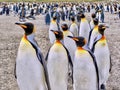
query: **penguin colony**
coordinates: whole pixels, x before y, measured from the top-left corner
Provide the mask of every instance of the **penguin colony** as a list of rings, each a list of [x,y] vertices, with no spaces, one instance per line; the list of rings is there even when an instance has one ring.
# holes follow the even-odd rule
[[[104,33],[104,32],[108,27],[103,24],[99,24],[99,20],[96,18],[94,14],[92,14],[92,19],[90,23],[88,21],[85,16],[85,14],[81,13],[83,14],[80,14],[81,21],[79,24],[79,29],[78,26],[75,22],[75,18],[71,16],[72,23],[70,27],[65,23],[64,23],[60,26],[56,21],[56,17],[53,17],[53,21],[52,19],[51,22],[49,29],[49,35],[50,43],[52,44],[50,48],[47,53],[46,58],[44,58],[38,45],[35,39],[34,38],[35,32],[35,28],[34,24],[28,22],[24,23],[16,23],[16,25],[18,25],[23,28],[25,32],[19,46],[16,62],[15,67],[15,75],[20,90],[69,90],[68,87],[68,77],[70,77],[72,81],[73,90],[106,90],[106,83],[108,79],[111,69],[111,63],[110,54],[108,46],[106,37]]]

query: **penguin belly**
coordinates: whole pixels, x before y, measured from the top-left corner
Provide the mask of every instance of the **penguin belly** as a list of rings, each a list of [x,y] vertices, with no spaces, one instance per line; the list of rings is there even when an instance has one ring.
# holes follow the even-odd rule
[[[70,30],[75,37],[78,37],[78,26],[76,24],[72,24],[70,27]]]
[[[90,49],[92,49],[93,45],[94,42],[96,37],[98,36],[99,32],[93,29],[92,33],[90,37],[89,46]]]
[[[67,37],[65,37],[64,40],[64,44],[67,49],[68,50],[72,60],[73,61],[76,48],[76,44],[75,44],[74,40],[71,39]]]
[[[80,27],[79,36],[81,36],[85,38],[88,43],[88,41],[90,29],[89,23],[86,21],[85,22],[81,22]]]
[[[24,47],[22,46],[21,48],[21,45],[18,51],[18,54],[16,62],[16,68],[17,82],[20,89],[21,90],[48,90],[46,85],[44,73],[43,67],[39,60],[37,58],[35,50],[31,47],[33,46],[30,46],[24,45]]]
[[[95,26],[93,22],[93,19],[90,23],[90,26],[91,30],[94,29],[94,25]]]
[[[59,47],[55,45],[54,44],[51,48],[50,52],[49,53],[47,65],[49,75],[49,79],[51,88],[51,90],[67,90],[67,80],[68,76],[67,78],[68,74],[68,60],[66,51],[63,46],[59,46]]]
[[[73,70],[74,84],[74,90],[98,90],[97,87],[97,77],[94,64],[93,65],[93,60],[89,54],[90,53],[86,52],[83,54],[79,54],[79,56],[75,55],[75,58],[73,64]]]
[[[109,76],[110,62],[110,55],[107,43],[102,43],[102,44],[99,42],[98,42],[95,47],[94,56],[95,54],[97,64],[98,66],[99,73],[100,85],[102,84],[106,84],[106,80],[107,81]]]
[[[49,35],[50,43],[53,44],[56,39],[54,33],[51,31],[50,30],[53,30],[58,31],[58,28],[56,23],[51,23],[50,25],[49,31]]]

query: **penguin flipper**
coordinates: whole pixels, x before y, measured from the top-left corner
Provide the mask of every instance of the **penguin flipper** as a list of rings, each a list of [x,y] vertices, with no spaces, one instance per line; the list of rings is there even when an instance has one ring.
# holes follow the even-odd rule
[[[91,36],[93,29],[89,32],[88,44],[89,46]]]
[[[74,83],[73,80],[73,63],[70,55],[69,52],[65,46],[63,44],[63,46],[65,49],[66,50],[69,62],[69,65],[71,69],[71,74],[69,73],[71,75],[72,81],[72,85]]]
[[[93,54],[90,50],[87,50],[93,59],[93,61],[95,68],[97,77],[98,89],[99,90],[99,74],[98,67],[95,56]]]
[[[49,79],[48,72],[45,59],[44,60],[43,54],[39,54],[41,58],[42,63],[44,70],[45,75],[45,79],[48,89],[49,90],[51,90]]]
[[[50,47],[45,58],[46,62],[48,59],[48,54],[49,56]]]
[[[38,46],[37,42],[35,41],[30,41],[31,45],[32,45],[36,52],[37,57],[39,61],[42,65],[44,69],[45,79],[48,89],[49,90],[51,90],[49,81],[48,72],[45,60],[42,53],[41,52],[39,47]]]

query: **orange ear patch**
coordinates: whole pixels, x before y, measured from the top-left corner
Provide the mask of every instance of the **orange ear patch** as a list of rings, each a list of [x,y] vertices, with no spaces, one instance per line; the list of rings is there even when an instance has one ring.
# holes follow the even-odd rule
[[[37,32],[36,31],[36,27],[34,27],[33,33]]]

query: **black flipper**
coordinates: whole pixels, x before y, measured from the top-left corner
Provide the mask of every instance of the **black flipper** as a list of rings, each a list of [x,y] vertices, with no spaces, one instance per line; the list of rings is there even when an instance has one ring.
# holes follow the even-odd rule
[[[32,45],[36,52],[36,54],[38,58],[38,59],[42,65],[44,69],[45,77],[46,82],[48,89],[49,90],[51,90],[49,79],[48,74],[48,72],[45,60],[42,53],[41,54],[39,47],[38,49],[37,42],[35,40],[34,43],[30,41],[31,45]]]
[[[70,55],[69,52],[65,46],[63,44],[63,46],[65,49],[67,53],[68,58],[70,67],[72,72],[71,79],[72,77],[72,85],[74,83],[73,78],[73,63]]]
[[[93,29],[89,32],[88,44],[89,46],[91,36]]]
[[[15,78],[17,79],[16,70],[16,63],[15,61],[14,73]]]
[[[49,52],[51,47],[50,47],[45,58],[46,62],[48,59]]]
[[[97,77],[98,89],[99,90],[99,72],[97,64],[96,59],[92,52],[89,50],[87,50],[93,59],[93,61],[95,68]]]

